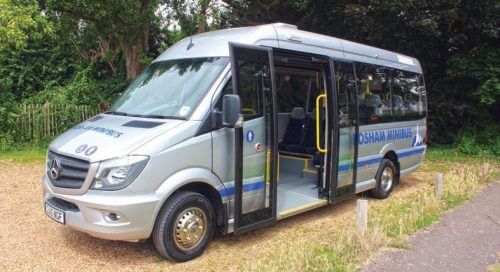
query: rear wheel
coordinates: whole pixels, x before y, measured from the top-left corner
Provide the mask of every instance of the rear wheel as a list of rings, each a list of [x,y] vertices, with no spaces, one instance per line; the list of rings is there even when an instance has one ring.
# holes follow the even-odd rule
[[[155,247],[162,256],[171,260],[181,262],[190,260],[197,257],[202,254],[211,240],[214,232],[215,213],[210,201],[204,196],[198,193],[189,191],[185,191],[176,193],[165,203],[158,216],[153,233],[153,240]]]
[[[388,197],[392,191],[394,187],[398,182],[398,178],[397,169],[392,161],[388,159],[383,159],[377,172],[376,177],[376,188],[370,190],[370,195],[375,198],[384,199]]]

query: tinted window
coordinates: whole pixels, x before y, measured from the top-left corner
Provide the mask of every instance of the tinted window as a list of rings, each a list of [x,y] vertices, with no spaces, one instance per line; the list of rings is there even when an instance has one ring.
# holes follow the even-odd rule
[[[248,120],[258,117],[263,116],[263,111],[264,91],[263,86],[265,85],[264,81],[270,81],[268,73],[268,67],[266,67],[256,63],[247,63],[240,66],[240,86],[239,93],[242,103],[242,113],[247,121]]]
[[[422,82],[422,76],[418,74],[404,71],[395,70],[393,73],[392,89],[393,93],[392,102],[392,106],[395,120],[406,120],[417,119],[425,116],[425,90]]]
[[[419,84],[421,100],[423,105],[423,115],[420,117],[424,117],[427,116],[427,98],[425,85],[424,80],[424,78],[422,74],[421,73],[418,77],[419,81],[418,79]]]
[[[229,94],[233,94],[233,88],[232,81],[233,80],[229,79],[223,88],[222,92],[218,98],[214,106],[214,108],[218,110],[218,111],[222,111],[222,103],[224,95]]]
[[[359,100],[359,115],[361,124],[369,124],[387,121],[390,121],[392,117],[391,96],[390,87],[390,71],[388,68],[366,64],[356,64],[356,71],[360,95]]]
[[[339,118],[339,123],[340,127],[349,125],[352,120],[355,120],[356,109],[355,98],[356,93],[355,92],[355,79],[353,65],[347,63],[335,62],[334,65],[336,86],[337,92],[337,98]]]

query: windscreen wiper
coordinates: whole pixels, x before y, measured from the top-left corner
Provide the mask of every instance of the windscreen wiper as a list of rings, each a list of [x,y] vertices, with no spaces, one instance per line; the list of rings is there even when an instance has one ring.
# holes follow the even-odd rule
[[[158,119],[176,119],[185,120],[185,118],[183,117],[171,116],[157,115],[151,114],[149,115],[140,115],[139,117],[149,118]]]
[[[124,116],[129,116],[129,114],[123,112],[115,111],[107,111],[103,113],[108,114],[117,115]]]
[[[104,113],[107,114],[109,114],[116,115],[134,117],[144,118],[163,119],[176,119],[185,120],[185,118],[183,117],[171,116],[157,115],[151,114],[147,115],[133,114],[129,114],[124,112],[114,111],[108,111]]]

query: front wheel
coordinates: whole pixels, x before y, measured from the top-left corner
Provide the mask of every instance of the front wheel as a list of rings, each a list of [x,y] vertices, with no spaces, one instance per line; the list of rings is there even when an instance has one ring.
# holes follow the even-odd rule
[[[392,191],[394,187],[398,182],[398,178],[397,169],[392,161],[387,159],[383,159],[377,172],[376,177],[376,187],[370,191],[370,195],[375,198],[380,199],[384,199],[388,197]]]
[[[153,240],[155,247],[162,256],[173,261],[184,262],[197,257],[202,254],[213,237],[214,231],[215,213],[210,201],[204,196],[198,193],[189,191],[183,191],[175,194],[169,198],[162,208],[157,218],[153,233]]]

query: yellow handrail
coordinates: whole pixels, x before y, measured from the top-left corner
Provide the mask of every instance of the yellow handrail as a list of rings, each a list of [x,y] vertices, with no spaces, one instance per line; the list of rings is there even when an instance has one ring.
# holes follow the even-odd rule
[[[321,122],[320,115],[321,110],[320,105],[320,101],[321,99],[325,99],[325,101],[327,97],[326,94],[320,94],[316,99],[316,146],[318,150],[322,153],[326,153],[327,151],[327,149],[321,147],[320,136],[320,120]]]

